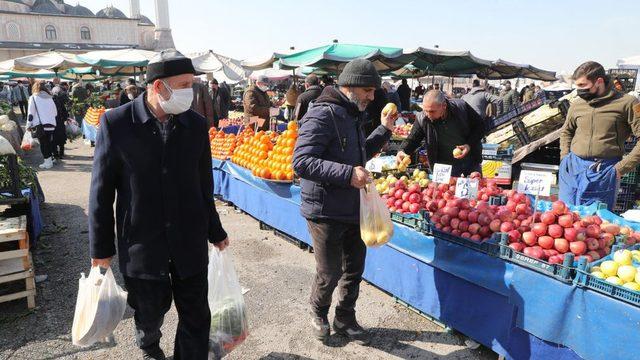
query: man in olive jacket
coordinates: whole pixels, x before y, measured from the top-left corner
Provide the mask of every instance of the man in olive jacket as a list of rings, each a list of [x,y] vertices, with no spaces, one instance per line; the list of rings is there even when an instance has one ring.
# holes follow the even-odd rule
[[[243,96],[243,101],[245,120],[248,122],[253,115],[265,120],[264,124],[258,129],[263,130],[268,130],[269,126],[271,102],[267,93],[265,92],[269,89],[268,84],[268,78],[262,74],[256,81],[255,85],[250,86],[245,92]]]
[[[190,109],[193,96],[192,84],[195,71],[190,59],[172,49],[161,52],[148,64],[147,73],[148,84],[147,91],[133,101],[105,113],[101,119],[94,158],[89,205],[89,235],[92,266],[109,267],[117,246],[120,267],[128,294],[128,302],[135,312],[136,339],[145,359],[165,359],[164,354],[159,345],[164,314],[169,310],[174,299],[179,318],[175,342],[174,359],[207,359],[210,322],[207,287],[208,240],[221,250],[228,246],[228,239],[215,209],[211,168],[211,156],[206,119]]]
[[[559,173],[560,199],[571,205],[588,205],[597,201],[606,203],[611,211],[615,204],[618,184],[621,176],[633,170],[640,162],[640,144],[637,144],[629,154],[623,158],[625,141],[631,135],[640,136],[640,105],[637,99],[629,95],[620,93],[614,89],[602,66],[596,62],[590,61],[579,66],[573,74],[579,98],[571,104],[560,136],[561,158]]]

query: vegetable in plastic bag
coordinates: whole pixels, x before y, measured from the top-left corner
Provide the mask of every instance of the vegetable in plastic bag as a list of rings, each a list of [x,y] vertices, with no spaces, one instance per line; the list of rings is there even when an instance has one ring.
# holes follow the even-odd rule
[[[387,208],[377,192],[374,185],[371,183],[364,188],[360,190],[360,231],[363,242],[370,247],[380,246],[386,244],[392,237],[394,230],[392,222]]]
[[[209,337],[209,359],[219,359],[226,355],[243,342],[248,335],[248,324],[245,305],[241,287],[238,280],[229,251],[221,251],[215,247],[211,250],[208,269],[208,300],[211,313],[211,325]]]
[[[33,137],[30,131],[25,131],[21,144],[21,148],[26,151],[29,151],[39,146],[39,143],[37,139],[33,138]]]
[[[100,272],[100,268],[96,266],[91,269],[88,278],[83,272],[81,276],[72,329],[72,344],[83,347],[90,346],[97,342],[107,340],[123,317],[126,306],[127,293],[117,284],[110,267],[103,276]]]
[[[11,144],[5,137],[1,136],[0,137],[0,155],[7,155],[11,154],[14,155],[16,154],[15,150]]]

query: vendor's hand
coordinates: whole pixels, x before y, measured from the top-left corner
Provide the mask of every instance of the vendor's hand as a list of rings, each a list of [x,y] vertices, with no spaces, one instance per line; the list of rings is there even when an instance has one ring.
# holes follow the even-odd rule
[[[614,169],[614,170],[616,174],[616,178],[619,182],[620,181],[622,176],[620,172],[615,168]]]
[[[358,166],[353,169],[350,185],[356,188],[361,189],[365,187],[367,183],[371,182],[370,174],[364,167]]]
[[[398,117],[398,112],[393,112],[395,113],[389,113],[385,116],[383,112],[381,115],[381,122],[389,131],[393,131],[395,127],[395,123]]]
[[[462,145],[456,146],[456,149],[458,149],[462,151],[462,153],[457,156],[455,155],[453,156],[457,159],[461,159],[466,157],[470,151],[470,146],[466,144]]]
[[[110,258],[98,259],[91,258],[91,266],[94,267],[99,266],[105,269],[108,269],[110,266],[110,262],[111,264],[112,257],[108,257]]]
[[[402,163],[403,159],[408,156],[404,151],[398,151],[397,155],[396,156],[396,163],[398,164]]]
[[[221,251],[225,250],[229,245],[229,239],[228,237],[224,239],[224,240],[214,244],[214,246],[218,248]]]

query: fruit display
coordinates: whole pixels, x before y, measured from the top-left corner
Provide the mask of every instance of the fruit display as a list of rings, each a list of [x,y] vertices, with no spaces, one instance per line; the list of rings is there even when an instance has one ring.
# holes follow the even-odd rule
[[[89,107],[87,110],[84,118],[84,122],[95,127],[99,127],[100,119],[100,118],[106,111],[107,110],[103,107],[99,107],[97,108],[93,107]]]
[[[387,194],[391,189],[395,187],[397,181],[403,181],[407,187],[417,183],[421,189],[427,186],[430,182],[427,172],[423,170],[415,169],[412,174],[410,178],[404,175],[399,178],[393,175],[389,175],[385,177],[381,177],[375,180],[376,189],[379,194]]]
[[[412,127],[412,124],[405,124],[403,125],[396,125],[392,133],[392,137],[398,139],[403,139],[407,138],[407,137],[411,131]]]
[[[292,158],[297,136],[297,122],[289,122],[287,130],[278,135],[274,132],[267,133],[260,131],[240,145],[236,147],[231,158],[233,162],[252,171],[254,176],[269,180],[286,181],[293,181],[293,175]]]
[[[236,147],[244,143],[246,139],[252,137],[254,133],[252,128],[245,128],[241,133],[236,136],[236,134],[227,134],[220,130],[216,130],[216,128],[211,128],[209,131],[209,136],[211,147],[212,157],[223,160],[228,159],[234,152]]]
[[[608,260],[603,261],[596,266],[593,266],[590,271],[591,275],[604,280],[615,285],[620,286],[635,291],[640,292],[640,250],[633,250],[624,249],[615,251],[612,257],[610,256]]]
[[[218,125],[219,128],[223,128],[229,126],[242,126],[244,123],[244,115],[243,113],[235,112],[230,112],[228,118],[224,119],[220,119]]]

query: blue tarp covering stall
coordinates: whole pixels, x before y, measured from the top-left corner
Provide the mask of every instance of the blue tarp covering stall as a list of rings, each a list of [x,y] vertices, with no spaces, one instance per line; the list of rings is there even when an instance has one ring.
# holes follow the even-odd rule
[[[592,291],[560,282],[552,278],[505,261],[444,240],[428,236],[396,223],[394,235],[389,244],[368,251],[364,277],[368,281],[422,312],[431,316],[510,359],[612,359],[635,359],[640,351],[640,309]],[[227,162],[214,160],[213,170],[215,186],[215,194],[268,225],[311,246],[311,240],[306,223],[299,213],[300,188],[294,185],[275,183],[254,178],[248,170]]]

